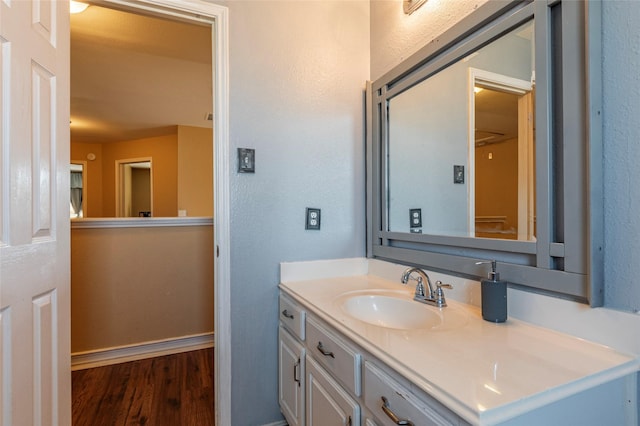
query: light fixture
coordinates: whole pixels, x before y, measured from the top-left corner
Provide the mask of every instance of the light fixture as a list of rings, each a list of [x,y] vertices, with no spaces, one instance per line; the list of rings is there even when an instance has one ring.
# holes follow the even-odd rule
[[[403,3],[403,7],[404,13],[409,15],[411,14],[425,3],[426,3],[427,0],[404,0]]]
[[[73,0],[70,0],[70,12],[71,14],[75,14],[80,13],[84,11],[88,8],[89,4]]]

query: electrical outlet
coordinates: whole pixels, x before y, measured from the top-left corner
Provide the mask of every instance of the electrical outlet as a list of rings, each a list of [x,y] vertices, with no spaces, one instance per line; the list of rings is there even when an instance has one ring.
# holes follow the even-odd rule
[[[310,230],[320,230],[321,222],[321,209],[317,208],[306,208],[306,222],[305,229]]]
[[[410,231],[414,233],[419,233],[421,232],[422,222],[421,209],[419,208],[413,208],[415,209],[410,209]]]

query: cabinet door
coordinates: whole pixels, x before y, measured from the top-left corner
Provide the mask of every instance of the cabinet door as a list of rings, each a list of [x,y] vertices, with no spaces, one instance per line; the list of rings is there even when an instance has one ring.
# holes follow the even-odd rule
[[[360,425],[360,408],[357,402],[343,389],[340,386],[312,357],[307,357],[306,365],[307,371],[306,379],[307,397],[307,426],[355,426]]]
[[[304,383],[305,371],[304,373],[305,353],[305,348],[299,343],[280,325],[279,332],[279,402],[281,410],[290,426],[304,426],[304,394],[305,388]]]

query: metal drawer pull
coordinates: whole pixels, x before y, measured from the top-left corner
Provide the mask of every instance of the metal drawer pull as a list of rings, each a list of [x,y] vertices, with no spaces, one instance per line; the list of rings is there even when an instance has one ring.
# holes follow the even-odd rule
[[[294,317],[294,315],[289,313],[286,309],[282,311],[282,315],[286,317],[286,318],[293,319]]]
[[[294,366],[294,381],[297,382],[300,388],[301,382],[299,377],[298,368],[300,365],[300,358],[298,358],[298,359]]]
[[[381,397],[383,404],[381,408],[384,412],[396,425],[407,426],[414,426],[414,423],[409,420],[400,420],[394,412],[390,408],[388,399],[384,396]]]
[[[332,358],[335,358],[333,352],[325,350],[322,344],[323,343],[319,341],[317,347],[317,348],[324,356],[328,356]]]

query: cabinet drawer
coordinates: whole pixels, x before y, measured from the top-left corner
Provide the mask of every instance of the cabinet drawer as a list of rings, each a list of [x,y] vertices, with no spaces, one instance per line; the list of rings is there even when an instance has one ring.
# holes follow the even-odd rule
[[[304,342],[305,339],[305,322],[306,312],[292,300],[281,294],[279,301],[279,316],[281,323],[297,337]]]
[[[412,423],[401,423],[417,426],[446,425],[454,425],[467,424],[455,414],[449,411],[435,400],[427,401],[419,398],[398,382],[373,364],[367,361],[364,368],[364,395],[365,405],[374,415],[378,420],[381,426],[391,426],[396,425],[398,421],[407,421]],[[392,420],[395,415],[396,419]]]
[[[361,355],[358,353],[335,334],[322,326],[311,317],[307,321],[307,346],[310,354],[317,360],[336,378],[349,390],[356,396],[361,396]]]

